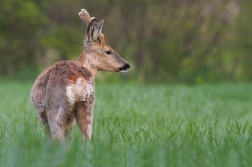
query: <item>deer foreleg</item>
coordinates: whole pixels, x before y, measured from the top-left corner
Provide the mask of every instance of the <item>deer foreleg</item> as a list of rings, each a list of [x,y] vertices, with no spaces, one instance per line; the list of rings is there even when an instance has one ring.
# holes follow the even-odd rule
[[[76,109],[76,121],[79,127],[80,131],[82,135],[83,140],[89,139],[90,141],[92,133],[93,114],[93,106],[94,106],[93,102],[81,102],[77,104]]]

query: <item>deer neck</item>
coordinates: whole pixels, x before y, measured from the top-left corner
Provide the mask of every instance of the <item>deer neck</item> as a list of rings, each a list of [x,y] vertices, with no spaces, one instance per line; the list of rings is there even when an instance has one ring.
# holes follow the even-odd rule
[[[95,68],[92,62],[92,58],[91,60],[90,56],[88,56],[88,53],[84,48],[79,58],[79,61],[83,64],[83,68],[84,66],[92,75],[92,76],[94,80],[98,72],[97,68]]]

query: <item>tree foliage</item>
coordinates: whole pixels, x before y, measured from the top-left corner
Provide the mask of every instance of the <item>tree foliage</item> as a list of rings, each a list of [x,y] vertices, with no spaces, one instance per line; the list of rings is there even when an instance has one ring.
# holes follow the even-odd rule
[[[43,67],[48,66],[59,60],[68,59],[77,59],[82,49],[82,41],[84,37],[86,28],[77,15],[81,8],[86,8],[91,15],[101,19],[105,19],[105,24],[103,30],[107,41],[115,50],[132,64],[132,76],[141,81],[153,82],[160,81],[194,83],[211,82],[228,80],[237,81],[250,81],[252,77],[251,63],[252,35],[250,28],[252,23],[250,17],[252,13],[252,3],[248,0],[225,0],[221,1],[215,0],[210,1],[194,0],[185,1],[181,0],[168,0],[164,1],[158,0],[109,0],[87,1],[53,0],[55,1],[29,0],[22,1],[12,0],[2,0],[0,4],[3,8],[0,12],[0,75],[14,73],[24,68],[31,67]]]

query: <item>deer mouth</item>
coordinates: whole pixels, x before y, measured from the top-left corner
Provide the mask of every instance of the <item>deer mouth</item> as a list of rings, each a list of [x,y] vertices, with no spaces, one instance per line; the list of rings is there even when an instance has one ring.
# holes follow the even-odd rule
[[[130,68],[130,66],[127,62],[125,65],[119,68],[120,72],[127,72]]]

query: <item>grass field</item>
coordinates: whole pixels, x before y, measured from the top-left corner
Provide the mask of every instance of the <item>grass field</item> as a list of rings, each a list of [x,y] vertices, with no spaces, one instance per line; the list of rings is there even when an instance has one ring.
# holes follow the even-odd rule
[[[169,166],[176,167],[240,167],[252,166],[252,84],[227,84],[194,86],[172,85],[152,85],[146,86],[140,85],[96,84],[96,102],[95,106],[93,134],[91,142],[86,145],[81,139],[78,127],[74,128],[73,140],[59,144],[46,138],[29,99],[29,94],[32,83],[0,81],[0,167],[51,167],[58,166],[73,167],[77,166],[98,167],[138,167],[142,166],[163,167]]]

